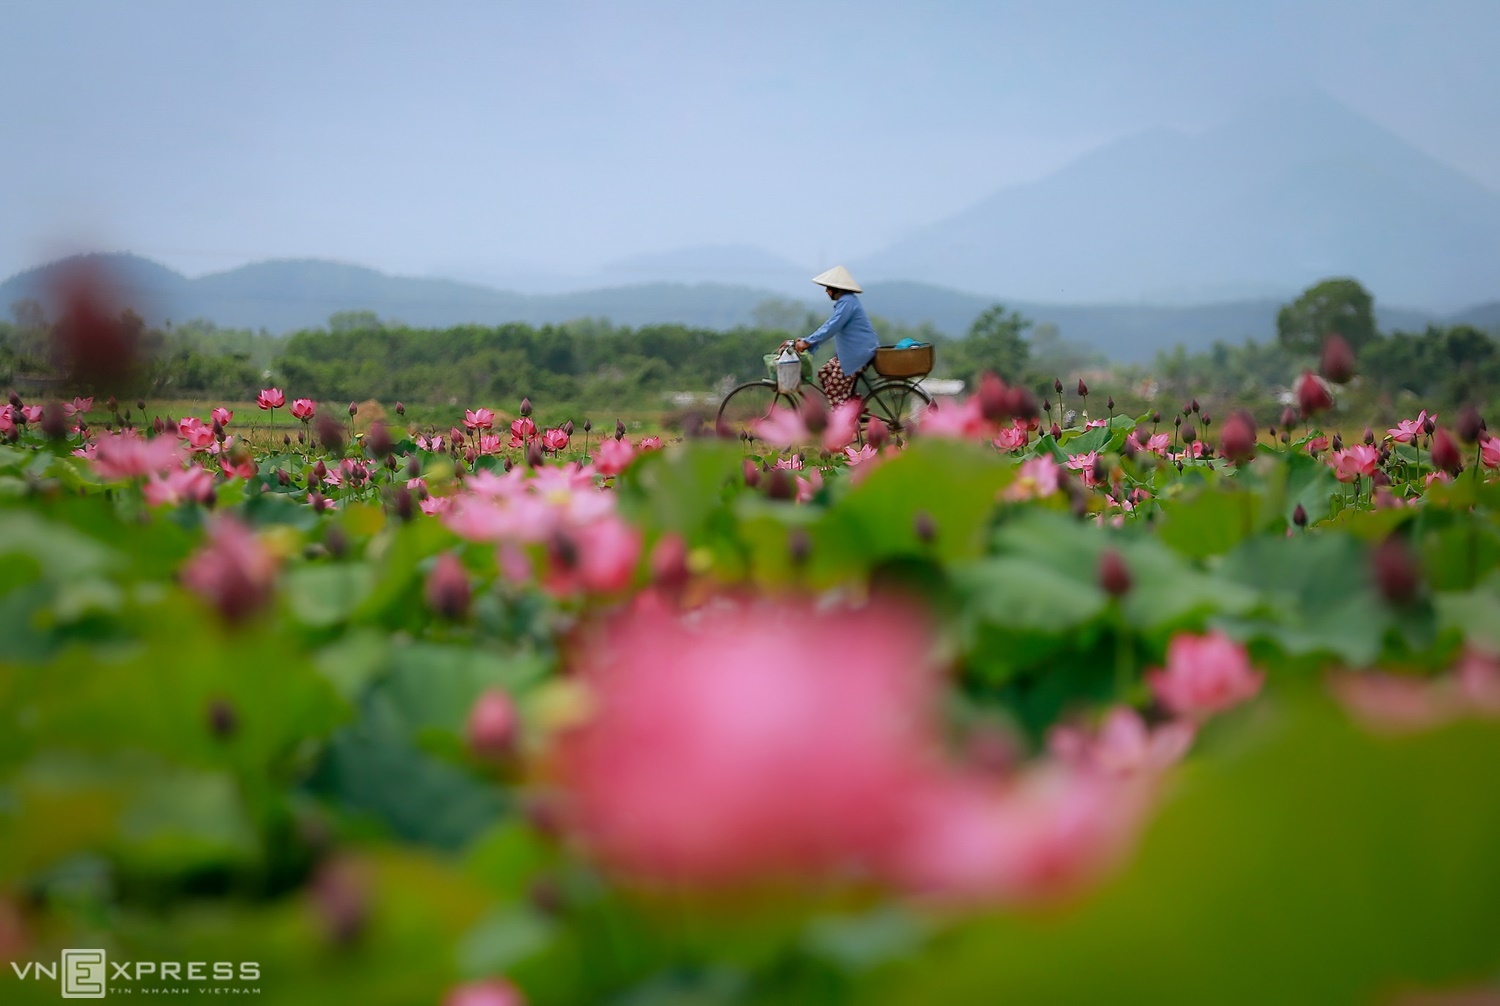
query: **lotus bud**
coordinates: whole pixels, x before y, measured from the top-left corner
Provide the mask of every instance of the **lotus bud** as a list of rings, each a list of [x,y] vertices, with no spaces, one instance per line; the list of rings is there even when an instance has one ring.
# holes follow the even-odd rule
[[[1474,406],[1470,404],[1465,406],[1461,412],[1455,428],[1461,441],[1468,445],[1473,445],[1479,440],[1483,427],[1483,421]]]
[[[812,549],[812,542],[809,534],[804,527],[793,527],[788,534],[788,549],[790,558],[794,567],[800,567],[804,565],[809,557]],[[785,474],[780,469],[773,474]]]
[[[1298,503],[1293,512],[1292,517],[1292,522],[1299,528],[1305,528],[1308,523],[1308,516],[1303,504]]]
[[[315,491],[309,494],[309,502],[315,512],[321,513],[327,510],[330,504],[329,500],[319,492]]]
[[[563,426],[563,430],[566,435],[571,438],[574,433],[575,428],[572,420],[567,420]]]
[[[207,714],[209,730],[216,738],[225,739],[233,736],[238,731],[238,716],[234,706],[227,700],[220,698],[216,698],[209,703]]]
[[[428,608],[435,614],[450,621],[460,621],[467,617],[471,599],[471,587],[468,575],[458,557],[453,552],[442,552],[425,580],[424,593]]]
[[[400,467],[400,463],[394,454],[388,454],[385,463],[387,469],[393,473]]]
[[[394,409],[398,416],[404,416],[406,411],[403,402],[398,400],[395,404]]]
[[[1333,451],[1341,451],[1344,447],[1341,435],[1335,434],[1331,441],[1331,447]]]
[[[283,446],[289,448],[291,444],[291,438],[289,434],[283,434],[282,439]]]
[[[1130,591],[1132,584],[1132,578],[1128,568],[1119,552],[1113,549],[1108,549],[1101,556],[1098,569],[1099,586],[1109,595],[1118,598]]]
[[[291,483],[291,478],[288,472],[280,468],[276,468],[276,474],[277,482],[282,487],[290,487]]]
[[[688,563],[688,550],[681,536],[674,533],[667,533],[658,541],[651,554],[650,565],[653,582],[660,588],[673,593],[680,592],[687,584],[692,576]]]
[[[315,479],[320,482],[324,480],[327,474],[327,467],[325,463],[322,459],[318,459],[314,464],[312,468]]]
[[[1424,420],[1422,427],[1424,434],[1429,436],[1433,435],[1434,431],[1436,427],[1434,418],[1430,416]]]
[[[1007,398],[1005,408],[1006,413],[1015,418],[1029,421],[1037,418],[1039,414],[1036,400],[1031,391],[1021,386],[1012,386],[1007,391]]]
[[[618,419],[617,418],[615,434],[616,441],[623,439],[626,434],[626,427],[622,420]]]
[[[532,413],[532,404],[528,396],[523,398],[520,404],[519,412],[522,417],[529,417]]]
[[[872,448],[879,450],[889,441],[890,435],[889,427],[879,416],[871,418],[865,432],[865,440]]]
[[[930,545],[935,539],[937,535],[936,523],[930,514],[924,510],[919,510],[914,514],[913,523],[913,530],[918,541],[924,545]]]
[[[1108,410],[1113,411],[1115,407],[1115,401],[1112,396],[1107,396],[1106,405]]]
[[[336,559],[342,559],[348,551],[348,542],[347,537],[340,527],[333,525],[328,528],[323,539],[323,543],[330,556]]]
[[[414,518],[415,508],[412,493],[404,486],[397,486],[393,493],[393,507],[399,519],[407,523]]]
[[[1389,486],[1391,482],[1389,475],[1383,470],[1377,469],[1371,476],[1371,481],[1373,486]],[[1381,462],[1384,463],[1384,457]]]
[[[981,377],[977,393],[981,413],[987,421],[996,422],[1008,417],[1008,398],[1006,385],[993,371],[986,371]]]
[[[44,436],[51,440],[64,440],[67,436],[67,426],[63,408],[60,402],[52,402],[45,406],[42,416],[41,425],[41,430]]]
[[[773,469],[768,474],[766,481],[766,489],[768,497],[775,500],[790,500],[796,497],[796,487],[792,476],[784,469]]]
[[[752,489],[758,486],[761,480],[761,472],[758,466],[751,460],[747,458],[743,463],[743,476],[745,484]]]
[[[335,944],[346,945],[354,943],[366,929],[370,912],[365,882],[353,865],[342,860],[332,859],[324,862],[310,883],[313,905],[326,937]]]
[[[554,565],[565,571],[570,571],[577,568],[579,560],[578,545],[572,536],[563,531],[557,531],[549,541],[548,548],[549,556]]]
[[[1174,416],[1174,426],[1180,429],[1182,425],[1183,421],[1183,415]]]
[[[1324,340],[1320,363],[1320,373],[1329,381],[1336,384],[1345,384],[1354,376],[1356,363],[1354,352],[1347,341],[1339,334],[1330,334]]]
[[[1151,421],[1153,425],[1159,424],[1161,420],[1161,416],[1159,410],[1153,410],[1150,417]]]
[[[585,433],[589,433],[592,429],[592,425],[591,420],[586,418],[584,422],[583,427]]]
[[[1224,457],[1238,465],[1246,463],[1255,458],[1256,438],[1254,428],[1246,417],[1240,414],[1233,414],[1225,423],[1221,432],[1220,449]]]
[[[519,718],[514,702],[509,694],[497,688],[490,688],[481,693],[470,712],[467,724],[467,736],[470,749],[477,756],[487,759],[505,758],[514,752],[519,732]]]
[[[1385,598],[1394,604],[1401,605],[1408,603],[1416,596],[1420,583],[1420,572],[1415,558],[1403,540],[1398,535],[1390,535],[1372,553],[1372,568],[1377,587]]]
[[[1375,436],[1371,428],[1367,426],[1364,431],[1363,436],[1363,443],[1369,446],[1373,446],[1375,442]]]
[[[1213,421],[1211,416],[1205,412],[1205,413],[1200,414],[1200,420],[1201,424],[1205,429],[1210,426],[1211,426]]]
[[[1196,397],[1189,402],[1189,407],[1192,412],[1197,413],[1201,411],[1201,407]]]
[[[1053,422],[1049,431],[1054,440],[1060,439],[1062,432],[1061,428],[1057,422]]]
[[[350,402],[348,408],[348,413],[351,418],[357,415],[358,411],[358,405],[354,402]]]
[[[1090,469],[1090,477],[1092,484],[1097,485],[1104,484],[1108,479],[1108,469],[1102,458],[1096,458],[1093,463]]]
[[[1054,390],[1057,395],[1061,396],[1063,391],[1063,385],[1060,378],[1055,378],[1053,384]]]
[[[1438,427],[1433,435],[1431,450],[1431,460],[1434,467],[1455,475],[1463,468],[1461,452],[1452,437],[1445,428]]]
[[[814,394],[809,394],[802,399],[799,410],[804,425],[812,434],[821,434],[828,425],[828,416],[821,397]]]
[[[319,443],[331,453],[338,454],[342,452],[344,447],[344,429],[330,414],[319,412],[316,419],[316,432]]]
[[[1087,397],[1088,393],[1088,389],[1083,379],[1079,379],[1077,385],[1077,392],[1080,397]]]
[[[371,426],[364,440],[364,445],[369,456],[373,458],[391,453],[394,446],[393,440],[385,423],[377,419]]]
[[[540,442],[536,440],[531,440],[528,444],[526,450],[526,459],[528,467],[535,469],[544,465],[544,455],[542,446]]]
[[[21,410],[24,406],[24,402],[13,388],[9,393],[9,401],[11,405],[15,410]]]
[[[1044,396],[1042,403],[1042,407],[1045,413],[1046,413],[1050,416],[1052,408],[1052,404],[1050,400]]]
[[[1181,429],[1181,435],[1184,441],[1190,443],[1196,440],[1197,436],[1197,432],[1192,424],[1186,424]]]

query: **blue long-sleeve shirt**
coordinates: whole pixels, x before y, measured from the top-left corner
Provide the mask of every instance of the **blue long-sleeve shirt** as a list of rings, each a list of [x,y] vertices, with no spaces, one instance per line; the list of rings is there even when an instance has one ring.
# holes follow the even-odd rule
[[[846,291],[837,299],[831,317],[805,340],[813,350],[829,338],[833,338],[841,369],[845,375],[852,375],[870,362],[879,344],[877,335],[857,296]]]

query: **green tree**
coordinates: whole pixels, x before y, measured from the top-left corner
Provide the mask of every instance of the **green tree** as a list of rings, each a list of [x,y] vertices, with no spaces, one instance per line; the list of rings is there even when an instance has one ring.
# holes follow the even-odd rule
[[[993,370],[1009,381],[1022,380],[1030,357],[1030,347],[1023,334],[1032,326],[1031,320],[996,303],[979,315],[971,325],[964,341],[951,345],[955,356],[952,368],[953,376],[972,384],[979,374],[986,370]]]
[[[1291,353],[1313,354],[1318,352],[1327,335],[1340,334],[1356,351],[1376,338],[1377,334],[1373,310],[1373,298],[1363,286],[1352,278],[1335,278],[1322,281],[1307,289],[1293,303],[1283,306],[1277,317],[1278,342]]]

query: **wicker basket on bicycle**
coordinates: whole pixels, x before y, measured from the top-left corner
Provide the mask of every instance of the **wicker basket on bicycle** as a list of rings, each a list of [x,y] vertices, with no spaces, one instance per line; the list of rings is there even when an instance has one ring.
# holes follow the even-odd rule
[[[874,369],[881,376],[891,378],[912,378],[925,376],[930,373],[934,365],[934,346],[929,344],[906,348],[888,347],[877,347],[874,359]]]

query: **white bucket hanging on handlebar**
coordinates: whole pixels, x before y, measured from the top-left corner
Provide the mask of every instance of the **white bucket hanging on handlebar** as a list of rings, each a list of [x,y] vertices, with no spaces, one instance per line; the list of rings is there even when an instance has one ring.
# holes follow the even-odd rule
[[[775,366],[777,389],[779,393],[791,393],[796,391],[801,384],[802,372],[802,365],[800,357],[791,346],[785,346],[777,357]]]

